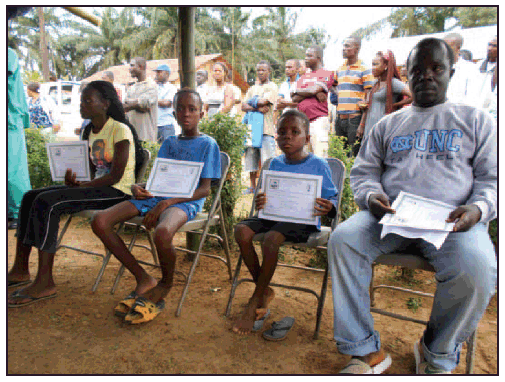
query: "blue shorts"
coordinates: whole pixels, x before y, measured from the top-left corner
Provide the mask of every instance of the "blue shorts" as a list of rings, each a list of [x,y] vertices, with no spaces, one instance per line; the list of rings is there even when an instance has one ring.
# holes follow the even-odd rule
[[[136,207],[139,212],[139,216],[144,216],[150,211],[161,201],[169,198],[165,197],[160,197],[156,196],[151,198],[142,200],[133,199],[127,200],[130,202]],[[176,207],[180,209],[185,212],[188,218],[187,222],[193,220],[196,216],[198,212],[198,207],[194,203],[188,202],[178,203],[171,206],[169,208]]]

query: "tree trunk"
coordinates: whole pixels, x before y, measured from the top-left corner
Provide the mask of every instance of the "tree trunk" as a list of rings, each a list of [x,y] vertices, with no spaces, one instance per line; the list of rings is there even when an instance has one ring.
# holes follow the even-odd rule
[[[49,82],[49,75],[48,58],[47,47],[45,37],[44,16],[43,11],[43,7],[38,7],[39,19],[39,25],[40,41],[40,45],[42,60],[42,66],[44,82]]]

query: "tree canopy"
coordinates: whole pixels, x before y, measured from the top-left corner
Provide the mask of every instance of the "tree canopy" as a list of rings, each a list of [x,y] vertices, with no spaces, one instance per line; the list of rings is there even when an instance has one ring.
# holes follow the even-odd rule
[[[442,32],[450,30],[458,26],[465,28],[493,25],[497,23],[497,7],[397,7],[392,9],[392,11],[390,15],[366,27],[356,30],[353,34],[357,35],[362,38],[368,37],[381,30],[387,25],[390,24],[393,30],[390,37],[400,37]],[[446,21],[452,21],[449,27]]]
[[[111,66],[126,63],[133,57],[142,56],[148,60],[178,58],[178,7],[126,7],[121,9],[108,7],[99,8],[100,12],[95,8],[95,14],[101,17],[102,22],[99,28],[56,8],[44,7],[46,31],[49,51],[50,69],[60,78],[68,77],[83,78]],[[258,60],[269,60],[274,70],[274,75],[280,77],[284,72],[284,61],[289,58],[304,58],[305,50],[312,44],[324,45],[328,38],[325,29],[313,29],[300,33],[294,33],[298,14],[285,7],[266,8],[266,14],[254,18],[240,7],[198,7],[196,13],[195,49],[197,55],[217,53],[222,53],[227,61],[233,64],[235,69],[245,77],[254,76],[254,70]],[[29,69],[41,68],[39,22],[35,7],[28,14],[9,22],[9,45],[16,50]]]

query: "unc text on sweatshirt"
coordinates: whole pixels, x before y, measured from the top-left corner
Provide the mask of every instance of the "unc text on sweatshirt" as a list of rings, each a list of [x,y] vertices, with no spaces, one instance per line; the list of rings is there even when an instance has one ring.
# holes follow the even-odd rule
[[[351,171],[350,180],[356,202],[363,209],[368,209],[368,196],[372,193],[386,194],[392,203],[401,190],[457,206],[476,203],[482,211],[481,221],[486,222],[496,217],[497,189],[497,139],[496,126],[492,118],[485,112],[467,105],[446,103],[427,108],[412,106],[386,116],[373,127],[371,133],[364,139],[362,147]]]

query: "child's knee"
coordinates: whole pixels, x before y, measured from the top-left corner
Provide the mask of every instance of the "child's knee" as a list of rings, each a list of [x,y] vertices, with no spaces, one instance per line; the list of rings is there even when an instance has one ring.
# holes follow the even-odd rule
[[[252,243],[253,238],[255,234],[247,225],[241,224],[237,224],[234,231],[235,239],[239,244],[245,244]]]
[[[94,233],[98,236],[99,236],[105,232],[110,226],[107,222],[107,220],[103,212],[97,212],[93,217],[91,223],[91,227]]]
[[[175,232],[169,227],[164,226],[160,226],[155,229],[153,238],[156,245],[157,246],[163,246],[168,244],[172,244],[173,239],[175,235]]]
[[[280,247],[285,240],[285,236],[279,232],[275,231],[270,231],[266,233],[263,241],[262,246],[263,253],[267,252],[275,251],[279,252],[278,251]]]

